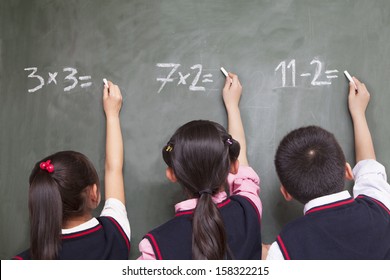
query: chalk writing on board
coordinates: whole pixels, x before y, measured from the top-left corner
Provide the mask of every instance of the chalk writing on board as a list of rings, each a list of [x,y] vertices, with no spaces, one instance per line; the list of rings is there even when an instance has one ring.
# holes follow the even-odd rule
[[[169,73],[167,74],[165,78],[157,78],[157,81],[161,82],[161,85],[158,91],[159,94],[163,89],[167,83],[171,83],[178,79],[177,86],[182,85],[188,85],[189,82],[191,82],[188,87],[190,91],[205,91],[206,89],[203,83],[213,83],[212,77],[214,76],[210,73],[203,74],[203,66],[200,64],[195,64],[189,68],[196,71],[189,72],[184,74],[180,71],[177,71],[181,65],[176,63],[159,63],[155,65],[160,68],[171,68]],[[189,76],[191,76],[192,72],[196,72],[193,78]],[[177,76],[175,75],[177,72]]]
[[[70,91],[76,87],[80,83],[80,88],[86,88],[91,86],[92,84],[91,80],[91,76],[87,75],[83,76],[77,76],[78,72],[77,69],[70,67],[66,67],[62,70],[64,74],[67,74],[64,79],[65,83],[69,84],[63,89],[66,92]],[[30,94],[39,90],[45,86],[45,80],[43,76],[37,74],[39,68],[35,67],[24,68],[25,71],[31,71],[27,78],[36,79],[38,83],[34,88],[27,89]],[[46,85],[52,84],[57,85],[57,80],[58,72],[48,72],[48,77]]]
[[[332,85],[332,79],[338,78],[337,72],[340,72],[336,69],[328,70],[323,70],[323,63],[319,60],[315,58],[309,64],[315,66],[314,73],[306,72],[298,74],[301,78],[309,77],[313,77],[311,80],[311,85],[316,86]],[[275,75],[280,69],[281,75],[282,87],[288,87],[286,86],[296,87],[296,78],[297,74],[296,65],[296,61],[297,60],[293,59],[287,63],[285,60],[280,62],[275,69]],[[288,85],[287,80],[290,76],[288,73],[289,71],[291,75],[291,84]]]

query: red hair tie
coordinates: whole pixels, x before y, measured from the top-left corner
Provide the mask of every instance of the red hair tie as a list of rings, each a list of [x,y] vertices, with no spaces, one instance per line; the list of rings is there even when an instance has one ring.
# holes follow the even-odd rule
[[[53,173],[54,171],[54,166],[55,165],[51,164],[51,160],[47,160],[46,162],[42,162],[40,163],[40,167],[42,170],[46,170],[50,173]]]

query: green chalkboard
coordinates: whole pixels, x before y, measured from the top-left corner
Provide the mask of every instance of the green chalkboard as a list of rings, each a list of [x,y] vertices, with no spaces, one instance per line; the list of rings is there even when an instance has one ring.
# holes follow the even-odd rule
[[[120,85],[124,98],[121,116],[125,149],[125,176],[127,207],[132,230],[132,260],[138,256],[137,245],[147,231],[173,216],[173,205],[183,199],[180,187],[165,180],[165,166],[161,156],[161,148],[178,126],[192,119],[210,119],[226,125],[226,117],[220,94],[224,81],[220,66],[239,75],[244,89],[241,107],[247,139],[249,161],[261,178],[261,198],[263,202],[263,240],[271,243],[285,222],[302,214],[302,205],[284,202],[279,192],[279,185],[273,164],[274,153],[281,138],[292,129],[309,124],[319,125],[333,132],[340,141],[349,162],[354,163],[352,126],[347,107],[347,83],[342,71],[347,70],[364,81],[373,96],[367,113],[379,161],[389,168],[390,154],[388,147],[390,136],[390,96],[388,88],[390,58],[390,1],[386,0],[242,0],[120,0],[114,1],[92,0],[0,0],[0,226],[0,259],[8,259],[28,246],[28,176],[35,161],[59,150],[77,150],[87,155],[94,163],[102,180],[104,174],[105,120],[101,102],[102,78],[106,77]]]

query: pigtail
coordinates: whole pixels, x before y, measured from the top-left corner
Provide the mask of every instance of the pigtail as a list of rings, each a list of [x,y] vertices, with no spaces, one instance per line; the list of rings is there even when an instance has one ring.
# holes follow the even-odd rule
[[[193,259],[202,260],[212,260],[225,259],[227,251],[227,238],[225,229],[221,214],[216,204],[212,200],[211,194],[207,193],[202,193],[199,198],[198,203],[193,215],[192,252]]]
[[[37,165],[30,178],[29,202],[30,222],[30,248],[31,258],[41,260],[39,259],[49,260],[56,259],[61,245],[62,213],[62,202],[60,192],[56,182],[48,171],[39,169]]]

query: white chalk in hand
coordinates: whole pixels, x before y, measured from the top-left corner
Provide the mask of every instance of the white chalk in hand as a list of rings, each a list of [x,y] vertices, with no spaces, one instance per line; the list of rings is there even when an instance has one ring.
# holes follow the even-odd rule
[[[108,88],[109,87],[108,82],[106,78],[103,78],[103,81],[106,87]]]
[[[345,70],[344,73],[346,77],[347,77],[350,82],[352,82],[355,88],[355,90],[357,90],[357,86],[354,81],[352,77],[348,72],[349,71]]]
[[[221,67],[220,69],[225,76],[226,77],[228,77],[228,72],[223,68],[225,67]]]
[[[229,77],[228,72],[223,68],[225,67],[221,67],[220,69],[225,76],[225,77]],[[230,80],[232,84],[232,79],[230,79]]]

